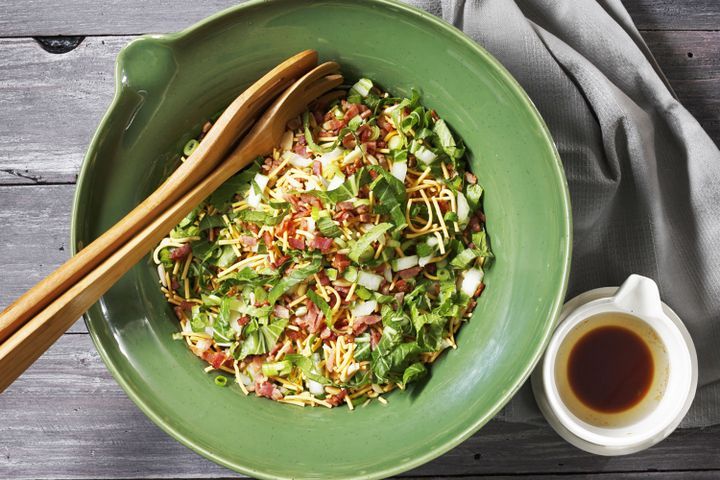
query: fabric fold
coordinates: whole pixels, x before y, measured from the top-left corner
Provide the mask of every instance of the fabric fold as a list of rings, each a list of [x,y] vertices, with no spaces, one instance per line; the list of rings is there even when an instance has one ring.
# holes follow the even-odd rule
[[[528,93],[548,125],[562,158],[571,194],[574,228],[573,258],[568,298],[593,288],[620,285],[629,274],[636,273],[651,277],[658,283],[663,300],[674,309],[687,325],[697,348],[700,367],[698,395],[682,427],[705,426],[720,422],[720,321],[720,151],[689,112],[679,102],[620,0],[413,0],[408,2],[453,23],[500,60]],[[498,417],[515,422],[539,422],[540,416],[527,384]]]

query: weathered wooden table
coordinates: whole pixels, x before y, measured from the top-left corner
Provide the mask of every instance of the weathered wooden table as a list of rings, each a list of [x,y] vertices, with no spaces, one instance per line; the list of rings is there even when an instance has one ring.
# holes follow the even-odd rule
[[[5,306],[67,258],[71,201],[78,169],[91,136],[113,94],[113,61],[120,48],[139,33],[175,31],[232,4],[234,0],[155,0],[96,1],[76,0],[3,0],[0,4],[0,270],[0,308]],[[151,423],[132,403],[108,373],[94,349],[81,320],[23,376],[0,397],[0,478],[56,479],[133,478],[212,478],[236,476],[180,445]],[[493,420],[469,441],[406,476],[524,476],[548,478],[577,474],[589,477],[614,476],[664,478],[720,478],[720,426],[676,431],[668,440],[642,453],[618,458],[605,458],[588,455],[564,443],[547,425],[511,424]],[[696,116],[716,142],[720,142],[720,0],[624,0],[627,7],[683,104]],[[74,42],[39,38],[80,35],[80,45],[66,53],[50,53],[41,47],[63,51]]]

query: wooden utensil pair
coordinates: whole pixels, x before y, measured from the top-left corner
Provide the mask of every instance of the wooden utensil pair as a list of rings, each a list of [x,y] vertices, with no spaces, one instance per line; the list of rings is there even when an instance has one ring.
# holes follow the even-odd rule
[[[309,103],[341,84],[343,80],[337,63],[329,62],[317,66],[317,52],[308,49],[290,58],[276,67],[240,95],[222,114],[196,149],[159,188],[120,221],[0,313],[0,393],[8,386],[69,328],[72,323],[95,302],[125,273],[142,258],[184,217],[224,182],[258,156],[269,152],[279,143],[289,120],[299,115]],[[228,153],[241,135],[253,126],[235,149]],[[254,120],[275,96],[275,100],[253,125]]]

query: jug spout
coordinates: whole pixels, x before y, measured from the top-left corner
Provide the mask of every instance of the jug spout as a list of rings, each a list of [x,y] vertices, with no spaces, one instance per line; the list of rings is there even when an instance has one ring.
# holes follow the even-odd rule
[[[664,314],[657,284],[652,279],[636,274],[631,274],[621,286],[613,298],[613,302],[620,307],[631,312],[640,317],[662,317]]]

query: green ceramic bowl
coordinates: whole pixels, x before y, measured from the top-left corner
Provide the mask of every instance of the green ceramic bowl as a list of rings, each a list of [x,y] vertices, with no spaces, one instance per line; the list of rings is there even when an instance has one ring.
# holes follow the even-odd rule
[[[229,103],[240,91],[280,61],[307,47],[319,50],[321,58],[339,61],[347,77],[368,76],[393,92],[408,95],[412,86],[421,90],[424,104],[436,110],[468,144],[473,170],[486,190],[487,225],[497,259],[486,276],[487,287],[470,322],[459,331],[457,350],[447,352],[433,366],[429,380],[421,387],[388,395],[388,406],[377,402],[351,412],[347,409],[300,408],[242,395],[236,387],[219,388],[183,343],[170,339],[178,324],[158,289],[156,273],[149,257],[129,272],[86,315],[87,325],[98,351],[121,386],[144,413],[173,437],[211,460],[248,475],[269,478],[379,478],[408,470],[441,455],[473,434],[503,406],[526,379],[544,349],[566,290],[571,240],[569,199],[562,168],[548,130],[523,90],[496,60],[456,29],[423,12],[385,0],[357,2],[353,0],[305,1],[251,2],[226,11],[178,34],[144,37],[130,43],[117,58],[116,95],[89,148],[78,183],[72,229],[76,251],[114,223],[157,186],[175,164],[182,145],[197,133],[204,121]]]

